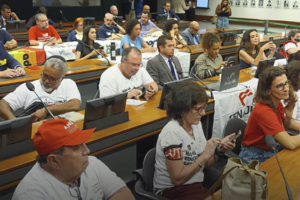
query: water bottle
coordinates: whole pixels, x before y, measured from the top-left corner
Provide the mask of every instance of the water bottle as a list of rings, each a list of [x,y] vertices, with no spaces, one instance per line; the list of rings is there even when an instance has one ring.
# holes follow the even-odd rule
[[[115,42],[111,42],[110,49],[111,60],[115,61],[116,59],[116,47]]]

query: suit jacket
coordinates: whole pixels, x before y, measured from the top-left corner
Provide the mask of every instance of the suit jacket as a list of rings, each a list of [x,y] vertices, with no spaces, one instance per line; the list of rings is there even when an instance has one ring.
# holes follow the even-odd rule
[[[186,41],[188,45],[195,45],[194,37],[189,30],[189,28],[186,28],[181,34],[181,35],[185,41]],[[198,34],[197,33],[197,37],[199,41],[199,45],[201,40],[200,38]]]
[[[176,18],[178,22],[180,19],[178,15],[176,15],[176,14],[173,10],[170,10],[169,12],[170,18]],[[157,14],[166,14],[167,12],[166,13],[163,7],[162,9],[157,12]]]
[[[174,81],[171,71],[163,58],[159,53],[158,55],[157,55],[148,61],[146,69],[153,79],[157,84],[159,89],[162,89],[163,87],[163,83]],[[172,59],[176,69],[178,76],[179,80],[183,78],[182,69],[179,61],[177,57],[175,56],[174,55]]]

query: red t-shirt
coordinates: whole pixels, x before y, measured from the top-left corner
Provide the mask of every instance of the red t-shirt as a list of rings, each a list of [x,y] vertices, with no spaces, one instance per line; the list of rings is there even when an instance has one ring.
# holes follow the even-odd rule
[[[280,103],[277,109],[277,113],[275,113],[273,109],[269,106],[265,104],[261,103],[256,103],[256,104],[249,118],[246,129],[245,130],[243,138],[242,143],[245,146],[251,146],[263,149],[268,149],[267,145],[265,143],[265,135],[275,135],[278,133],[285,131],[284,124],[283,126],[284,114],[284,108],[282,104],[283,103]]]
[[[28,36],[29,34],[29,40],[36,40],[40,42],[46,42],[50,40],[52,38],[50,37],[55,37],[56,39],[60,39],[60,37],[59,35],[53,26],[49,25],[49,27],[47,29],[43,30],[39,29],[37,25],[35,25],[29,29]]]

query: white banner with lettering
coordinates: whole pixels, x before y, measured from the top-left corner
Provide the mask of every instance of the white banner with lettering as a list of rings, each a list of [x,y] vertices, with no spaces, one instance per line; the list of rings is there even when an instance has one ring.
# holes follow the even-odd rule
[[[214,118],[212,136],[220,138],[224,137],[223,136],[223,130],[228,120],[235,117],[240,118],[247,122],[251,112],[253,108],[253,98],[255,94],[258,82],[258,79],[254,78],[246,82],[240,83],[237,87],[226,90],[221,92],[215,91],[213,93],[215,102],[214,111]]]

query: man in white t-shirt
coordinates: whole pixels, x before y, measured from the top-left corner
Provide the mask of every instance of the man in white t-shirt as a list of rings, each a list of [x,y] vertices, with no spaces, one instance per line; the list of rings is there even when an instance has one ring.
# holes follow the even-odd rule
[[[41,125],[33,138],[33,143],[38,155],[37,162],[18,185],[12,197],[13,200],[39,200],[43,199],[52,200],[75,200],[73,199],[100,200],[106,199],[115,200],[119,200],[123,199],[132,200],[134,199],[133,195],[123,181],[103,163],[96,158],[88,155],[90,151],[85,143],[91,136],[95,129],[81,130],[71,122],[65,119],[47,120]]]
[[[56,115],[72,111],[79,111],[81,102],[81,97],[78,89],[76,84],[73,80],[69,79],[63,79],[66,72],[66,66],[62,58],[55,57],[49,59],[45,62],[43,71],[42,72],[41,79],[33,81],[32,83],[35,87],[35,91],[45,103],[55,116]],[[33,91],[31,91],[27,88],[25,83],[24,83],[15,89],[15,91],[11,92],[0,101],[0,116],[6,119],[12,119],[16,117],[12,112],[19,109],[23,109],[28,110],[38,104],[40,101]],[[48,114],[44,107],[37,109],[32,109],[33,121],[37,121],[46,118]]]
[[[141,51],[135,47],[130,47],[123,50],[122,54],[121,63],[112,67],[108,68],[101,76],[99,85],[100,97],[104,97],[114,95],[121,93],[128,92],[127,98],[129,99],[133,98],[138,99],[143,93],[142,91],[145,87],[145,92],[144,96],[147,100],[152,96],[159,90],[157,85],[148,73],[142,66],[142,58]]]

